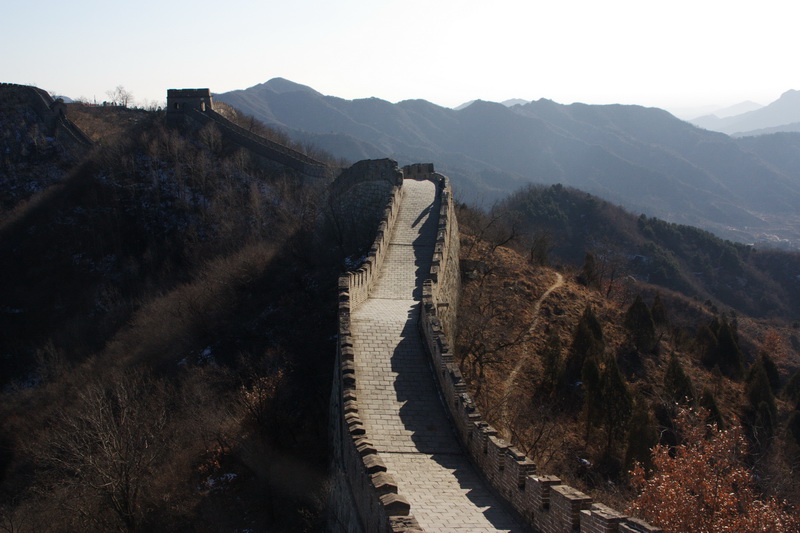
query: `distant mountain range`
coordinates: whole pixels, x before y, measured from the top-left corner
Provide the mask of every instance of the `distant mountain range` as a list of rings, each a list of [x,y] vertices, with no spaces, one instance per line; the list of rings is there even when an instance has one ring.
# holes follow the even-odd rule
[[[349,100],[324,95],[309,87],[278,78],[250,88],[216,95],[215,99],[229,104],[303,141],[309,142],[349,160],[390,157],[401,163],[432,162],[452,179],[462,200],[490,203],[529,183],[563,183],[600,196],[637,213],[644,213],[671,221],[702,227],[724,237],[743,242],[767,241],[800,247],[800,133],[784,133],[739,139],[693,126],[660,109],[626,105],[559,104],[545,99],[512,106],[478,100],[461,109],[444,108],[423,100],[407,100],[395,104],[376,98]],[[774,110],[774,104],[739,116]],[[788,99],[795,97],[793,91],[783,96]]]
[[[517,98],[506,100],[500,103],[508,107],[511,107],[515,105],[524,105],[531,101],[522,99]],[[454,108],[456,110],[460,110],[470,106],[479,100],[471,100]]]
[[[781,95],[779,99],[766,106],[753,108],[747,105],[752,102],[743,103],[733,108],[693,119],[689,122],[705,129],[726,133],[730,135],[741,136],[756,135],[786,131],[798,131],[798,123],[800,123],[800,91],[790,90]]]

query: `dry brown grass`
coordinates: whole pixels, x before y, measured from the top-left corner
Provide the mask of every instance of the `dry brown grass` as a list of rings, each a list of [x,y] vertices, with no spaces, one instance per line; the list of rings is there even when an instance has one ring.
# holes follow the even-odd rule
[[[623,509],[632,493],[627,487],[627,476],[620,469],[625,450],[623,441],[618,443],[611,457],[605,457],[598,429],[587,442],[585,417],[579,394],[548,395],[542,392],[542,354],[549,332],[556,332],[561,341],[563,356],[568,353],[575,327],[587,305],[591,306],[602,325],[607,357],[616,357],[633,396],[647,403],[652,411],[666,402],[663,384],[669,353],[675,353],[699,394],[705,388],[712,391],[726,420],[738,425],[744,403],[743,383],[729,380],[703,366],[693,342],[694,328],[711,320],[713,314],[703,305],[679,294],[626,280],[612,291],[610,297],[576,283],[576,271],[530,265],[526,257],[509,248],[492,246],[469,235],[462,235],[462,257],[477,266],[474,274],[464,277],[459,337],[456,342],[462,370],[482,414],[507,439],[511,440],[537,463],[539,472],[558,476],[600,500]],[[642,293],[648,305],[658,290],[667,308],[671,326],[658,328],[661,340],[655,355],[635,354],[622,323],[624,314],[637,293]],[[796,353],[791,353],[787,331],[773,329],[770,324],[739,317],[740,339],[747,352],[754,355],[769,331],[773,342],[785,348],[781,368],[786,376],[790,368],[797,368]],[[476,328],[482,328],[481,339],[489,346],[499,347],[480,369],[468,352]],[[540,305],[538,320],[532,330],[534,305],[560,275],[565,279]],[[786,459],[778,454],[766,464],[785,464]],[[512,386],[508,388],[509,375],[516,367],[520,367]]]

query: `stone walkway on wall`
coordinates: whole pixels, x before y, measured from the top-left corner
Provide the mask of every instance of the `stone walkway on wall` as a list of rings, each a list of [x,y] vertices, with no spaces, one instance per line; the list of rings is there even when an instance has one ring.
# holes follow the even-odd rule
[[[404,196],[376,287],[368,299],[352,313],[351,330],[353,334],[360,412],[367,434],[397,483],[399,493],[409,500],[412,514],[427,533],[447,532],[468,533],[505,531],[518,533],[524,531],[487,488],[461,449],[440,400],[418,329],[419,304],[422,282],[429,272],[438,221],[439,206],[434,182],[406,179],[403,184]]]

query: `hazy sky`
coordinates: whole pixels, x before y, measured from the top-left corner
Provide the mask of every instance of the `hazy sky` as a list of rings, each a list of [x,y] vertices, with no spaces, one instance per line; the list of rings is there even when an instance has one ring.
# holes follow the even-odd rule
[[[627,103],[676,109],[711,104],[728,105],[749,99],[766,105],[788,89],[800,89],[800,70],[795,67],[800,38],[794,4],[785,0],[673,0],[665,3],[643,0],[458,1],[448,0],[280,0],[242,1],[177,0],[114,2],[95,0],[58,1],[0,0],[0,81],[35,85],[66,96],[106,99],[106,91],[122,84],[139,101],[164,101],[167,88],[208,87],[215,93],[244,88],[281,76],[328,94],[350,99],[374,96],[391,101],[420,98],[451,107],[476,98],[492,100],[549,98],[561,103]]]

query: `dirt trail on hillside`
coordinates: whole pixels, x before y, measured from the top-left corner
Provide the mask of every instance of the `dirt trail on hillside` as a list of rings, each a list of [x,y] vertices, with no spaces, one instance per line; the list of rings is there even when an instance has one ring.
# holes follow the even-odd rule
[[[524,354],[517,362],[505,381],[503,395],[503,407],[502,420],[507,423],[508,405],[516,376],[527,362],[528,362],[532,355],[526,350]],[[556,290],[564,285],[564,279],[562,274],[556,272],[557,279],[542,295],[534,304],[532,310],[532,321],[527,333],[530,334],[537,326],[540,313],[541,304]]]

